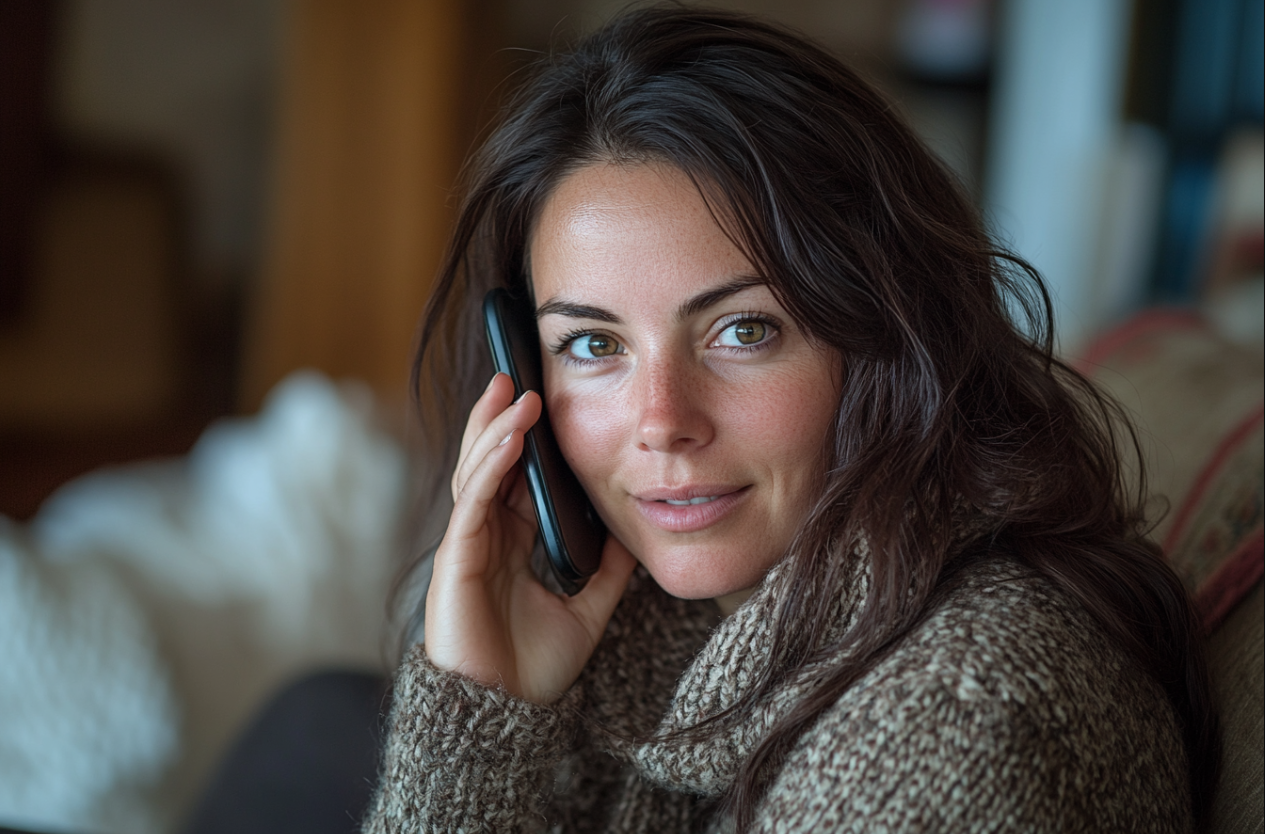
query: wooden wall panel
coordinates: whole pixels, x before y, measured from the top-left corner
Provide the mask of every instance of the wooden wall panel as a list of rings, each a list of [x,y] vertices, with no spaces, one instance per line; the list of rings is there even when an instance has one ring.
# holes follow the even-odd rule
[[[409,356],[416,327],[453,217],[449,199],[457,168],[465,29],[461,0],[295,0],[291,7],[278,136],[273,205],[267,255],[257,293],[250,305],[242,382],[244,407],[255,408],[270,386],[294,368],[313,367],[337,377],[366,379],[380,394],[394,399],[405,392]]]

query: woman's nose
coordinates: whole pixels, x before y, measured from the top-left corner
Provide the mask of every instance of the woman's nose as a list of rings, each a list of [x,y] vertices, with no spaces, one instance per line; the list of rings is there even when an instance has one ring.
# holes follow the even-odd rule
[[[714,436],[714,425],[708,401],[706,381],[677,363],[656,363],[644,365],[636,370],[640,378],[635,388],[637,422],[635,432],[635,441],[639,449],[660,452],[681,452],[710,443]]]

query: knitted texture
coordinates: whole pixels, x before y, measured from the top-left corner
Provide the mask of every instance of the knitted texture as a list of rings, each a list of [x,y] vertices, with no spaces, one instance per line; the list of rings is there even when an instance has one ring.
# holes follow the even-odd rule
[[[540,830],[548,800],[546,787],[566,745],[565,705],[546,708],[512,697],[500,689],[486,689],[468,679],[433,669],[420,645],[409,652],[397,680],[381,785],[376,801],[377,831],[414,832],[423,819],[427,832],[511,832]],[[496,782],[495,790],[489,791],[489,779]]]
[[[1005,562],[978,564],[900,646],[853,686],[802,735],[774,773],[756,816],[755,831],[1186,832],[1192,828],[1185,762],[1177,720],[1161,689],[1109,642],[1089,616],[1045,581]],[[565,832],[678,832],[730,830],[718,807],[744,760],[804,692],[794,680],[763,702],[754,714],[702,737],[650,738],[687,727],[729,705],[754,685],[772,639],[770,624],[786,575],[779,565],[747,603],[722,622],[711,603],[672,599],[639,571],[582,677],[559,705],[541,708],[433,669],[419,649],[410,654],[401,670],[379,795],[366,831]],[[865,595],[863,560],[857,559],[835,609],[831,632],[849,627]]]

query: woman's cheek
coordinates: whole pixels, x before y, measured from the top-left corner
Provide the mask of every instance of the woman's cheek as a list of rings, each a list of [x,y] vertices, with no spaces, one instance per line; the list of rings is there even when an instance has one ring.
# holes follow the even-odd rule
[[[560,386],[550,392],[546,403],[552,427],[563,455],[596,504],[602,487],[612,473],[619,441],[619,409],[613,397],[603,391]]]

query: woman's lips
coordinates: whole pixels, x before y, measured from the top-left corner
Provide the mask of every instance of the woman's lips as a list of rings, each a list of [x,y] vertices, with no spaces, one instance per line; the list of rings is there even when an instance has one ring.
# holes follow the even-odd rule
[[[637,505],[643,516],[653,525],[668,532],[687,533],[702,530],[718,522],[735,509],[748,496],[749,488],[717,487],[637,495]],[[711,499],[696,503],[701,499]]]

